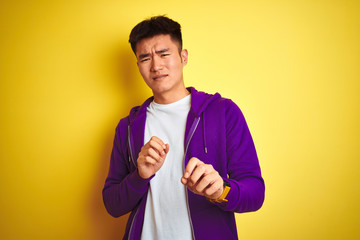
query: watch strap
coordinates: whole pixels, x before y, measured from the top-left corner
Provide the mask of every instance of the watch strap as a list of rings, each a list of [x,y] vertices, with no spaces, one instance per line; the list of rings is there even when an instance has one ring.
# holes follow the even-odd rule
[[[225,181],[224,182],[224,187],[223,192],[220,197],[219,197],[216,199],[212,199],[206,198],[211,202],[220,203],[229,201],[226,198],[231,188],[229,183]]]

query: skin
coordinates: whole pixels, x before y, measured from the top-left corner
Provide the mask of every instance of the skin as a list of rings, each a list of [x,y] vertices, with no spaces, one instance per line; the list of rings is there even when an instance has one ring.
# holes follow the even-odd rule
[[[183,69],[186,65],[188,60],[188,53],[186,49],[179,49],[179,44],[171,39],[170,35],[162,35],[146,38],[138,42],[136,46],[136,52],[137,64],[139,71],[147,85],[151,88],[153,93],[155,102],[161,104],[169,104],[177,101],[190,94],[185,87],[183,76]],[[184,175],[180,181],[193,192],[211,199],[216,199],[221,196],[223,189],[223,180],[217,171],[210,164],[206,164],[198,159],[193,157],[189,161],[185,169]],[[154,175],[162,166],[170,149],[169,144],[165,144],[160,138],[153,136],[141,149],[137,160],[138,170],[140,177],[147,179]]]
[[[142,147],[137,160],[138,168],[139,175],[144,179],[147,179],[154,175],[162,166],[165,160],[166,156],[169,151],[169,144],[164,144],[164,142],[159,138],[155,136],[154,136]]]
[[[170,35],[158,35],[151,38],[144,39],[137,43],[136,48],[137,65],[140,73],[146,83],[152,90],[155,102],[161,104],[168,104],[181,99],[189,94],[189,93],[185,87],[183,77],[183,69],[186,65],[188,60],[188,51],[185,49],[179,51],[179,45],[171,39]]]
[[[223,192],[223,180],[219,173],[215,170],[211,164],[206,164],[194,157],[189,160],[185,170],[184,176],[181,178],[181,182],[189,188],[193,192],[199,195],[201,195],[211,199],[216,199],[220,197]]]

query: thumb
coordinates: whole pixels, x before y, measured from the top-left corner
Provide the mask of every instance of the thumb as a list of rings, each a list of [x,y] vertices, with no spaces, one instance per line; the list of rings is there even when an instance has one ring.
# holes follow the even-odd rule
[[[169,144],[165,144],[166,148],[165,151],[166,155],[169,151]]]

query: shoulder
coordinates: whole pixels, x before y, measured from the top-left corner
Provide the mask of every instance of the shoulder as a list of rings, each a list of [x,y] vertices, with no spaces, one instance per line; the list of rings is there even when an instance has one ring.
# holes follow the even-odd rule
[[[226,125],[228,128],[232,128],[236,125],[240,126],[246,123],[244,115],[239,106],[232,100],[228,98],[220,97],[222,98],[217,99],[218,104],[222,106],[221,107],[224,113],[225,117]]]
[[[118,133],[120,135],[124,134],[124,132],[127,132],[128,125],[130,124],[131,118],[134,119],[135,119],[138,114],[140,107],[141,106],[136,106],[132,108],[131,109],[128,115],[122,118],[121,118],[116,127],[116,133]]]
[[[139,117],[140,115],[145,114],[146,114],[146,109],[153,99],[153,97],[149,97],[142,105],[138,106],[136,106],[132,108],[127,116],[122,118],[119,122],[117,126],[117,128],[124,128],[125,125],[126,127]]]
[[[225,114],[230,115],[239,115],[243,116],[242,112],[239,106],[232,100],[228,98],[222,97],[221,97],[217,99],[211,104],[214,104],[218,106],[218,107],[222,107],[225,111]]]
[[[223,98],[226,113],[229,113],[238,114],[242,116],[243,116],[242,112],[239,106],[232,100],[227,98]]]

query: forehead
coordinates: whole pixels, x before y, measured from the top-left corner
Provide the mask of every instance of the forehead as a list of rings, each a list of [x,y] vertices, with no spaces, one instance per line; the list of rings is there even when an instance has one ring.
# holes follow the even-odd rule
[[[177,49],[179,48],[179,44],[171,39],[171,36],[168,34],[160,34],[162,35],[157,35],[153,37],[143,39],[136,44],[136,55],[142,54],[145,53],[149,53],[153,51],[164,49],[171,49],[169,50]]]

